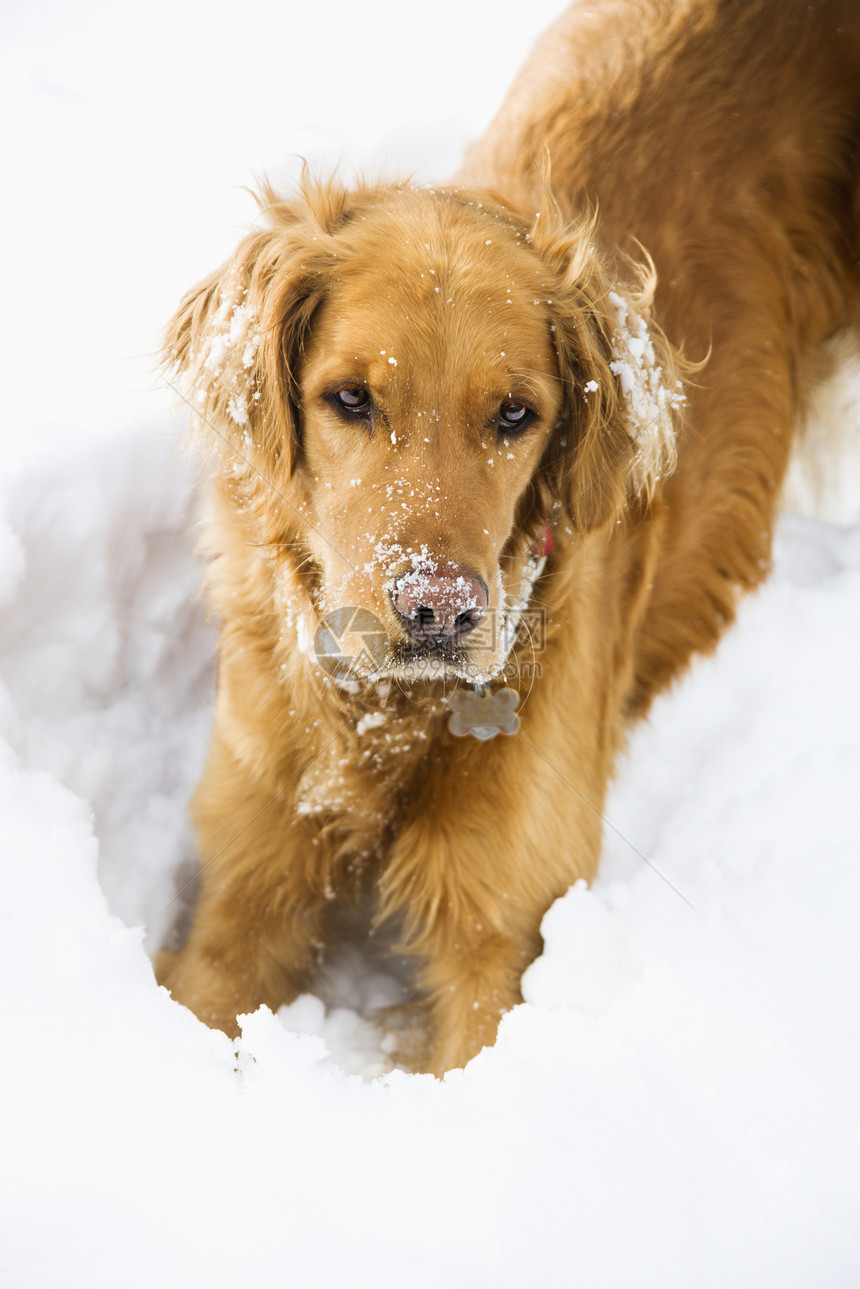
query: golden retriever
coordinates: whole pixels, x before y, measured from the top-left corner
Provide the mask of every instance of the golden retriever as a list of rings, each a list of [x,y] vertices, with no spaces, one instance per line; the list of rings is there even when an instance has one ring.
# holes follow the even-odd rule
[[[186,944],[159,954],[157,978],[202,1020],[234,1036],[239,1014],[287,1002],[311,985],[340,901],[373,895],[376,921],[398,926],[398,951],[411,957],[427,1040],[413,1067],[442,1074],[493,1042],[500,1016],[520,999],[520,975],[541,949],[541,916],[572,882],[596,873],[606,784],[629,724],[697,652],[710,650],[732,619],[738,594],[765,576],[781,481],[812,383],[825,373],[827,340],[857,321],[860,12],[854,0],[594,0],[570,9],[535,48],[490,129],[446,187],[304,181],[298,196],[263,195],[265,225],[184,299],[170,326],[165,351],[194,408],[199,441],[216,450],[208,494],[208,593],[220,623],[217,699],[210,757],[193,804],[201,870],[199,898]]]

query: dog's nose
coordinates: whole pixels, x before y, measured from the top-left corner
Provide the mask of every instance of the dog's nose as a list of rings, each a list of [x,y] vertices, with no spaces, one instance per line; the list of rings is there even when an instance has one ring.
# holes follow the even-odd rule
[[[473,573],[454,565],[435,565],[428,568],[422,567],[405,573],[394,582],[390,594],[393,606],[405,630],[416,640],[438,643],[458,640],[476,628],[486,615],[488,603],[488,590],[483,580]]]

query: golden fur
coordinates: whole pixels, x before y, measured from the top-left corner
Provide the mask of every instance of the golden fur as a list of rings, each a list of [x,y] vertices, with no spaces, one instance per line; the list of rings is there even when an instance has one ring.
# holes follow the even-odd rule
[[[200,895],[187,944],[159,955],[157,978],[207,1023],[237,1033],[236,1014],[286,1002],[311,983],[339,899],[374,895],[377,921],[398,925],[399,950],[414,959],[417,996],[426,1013],[426,1049],[415,1064],[438,1073],[464,1063],[494,1037],[500,1015],[518,1001],[521,972],[540,950],[540,918],[554,899],[598,866],[605,787],[627,727],[697,651],[711,650],[733,615],[738,594],[765,576],[781,479],[813,382],[824,373],[824,342],[857,321],[857,151],[860,140],[860,12],[841,0],[600,0],[568,11],[535,49],[493,124],[446,189],[308,182],[294,199],[264,192],[265,226],[184,300],[169,329],[166,352],[194,404],[200,442],[217,449],[208,502],[208,592],[221,628],[213,746],[193,807],[201,867]],[[401,579],[426,567],[442,582],[458,569],[486,588],[487,618],[455,648],[412,646],[392,599]],[[344,605],[364,609],[382,624],[386,660],[333,678],[308,647],[324,615]],[[520,691],[521,733],[484,742],[449,732],[447,698],[468,677]],[[539,656],[523,629],[508,653],[496,625],[530,591],[525,571],[549,529],[555,546],[530,598],[546,612],[546,640]],[[516,433],[506,418],[525,407],[529,424]],[[366,412],[344,411],[343,400],[366,400]]]

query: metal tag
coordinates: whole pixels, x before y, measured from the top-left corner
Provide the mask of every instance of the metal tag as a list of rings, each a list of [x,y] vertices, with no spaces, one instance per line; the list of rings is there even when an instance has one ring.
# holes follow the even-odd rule
[[[520,729],[520,719],[515,712],[520,695],[507,687],[492,693],[486,685],[475,686],[474,691],[458,690],[448,700],[449,717],[448,728],[455,737],[471,736],[481,741],[488,741],[498,734],[515,735]]]

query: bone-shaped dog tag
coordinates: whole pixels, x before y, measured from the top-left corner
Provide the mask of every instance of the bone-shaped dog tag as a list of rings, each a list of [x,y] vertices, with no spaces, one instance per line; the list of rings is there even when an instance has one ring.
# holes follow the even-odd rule
[[[500,733],[511,735],[516,734],[520,727],[520,720],[515,711],[519,701],[519,694],[507,687],[493,693],[485,686],[476,686],[473,691],[457,690],[448,701],[449,716],[448,727],[451,733],[458,737],[471,736],[481,741],[488,741]]]

